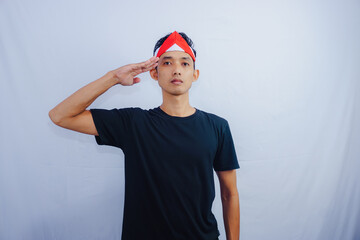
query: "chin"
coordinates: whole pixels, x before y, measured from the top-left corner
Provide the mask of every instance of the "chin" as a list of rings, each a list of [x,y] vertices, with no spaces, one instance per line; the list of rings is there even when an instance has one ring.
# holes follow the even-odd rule
[[[171,95],[177,96],[186,94],[187,92],[188,91],[176,90],[170,90],[162,89],[163,91]]]

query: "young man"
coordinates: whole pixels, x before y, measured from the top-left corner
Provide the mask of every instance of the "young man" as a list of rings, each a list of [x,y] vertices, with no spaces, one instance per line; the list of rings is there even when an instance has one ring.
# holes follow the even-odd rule
[[[192,107],[189,103],[189,89],[199,76],[199,70],[195,69],[196,52],[193,48],[191,40],[185,34],[174,31],[158,41],[154,50],[154,56],[145,62],[126,65],[109,72],[99,79],[85,86],[66,99],[49,112],[50,118],[56,125],[79,132],[94,135],[97,143],[122,148],[125,158],[125,199],[122,232],[122,240],[217,240],[219,235],[217,222],[211,210],[215,194],[213,176],[213,170],[216,171],[220,183],[224,222],[227,240],[239,240],[239,200],[236,182],[236,171],[239,167],[228,122],[219,116]],[[108,110],[102,109],[85,110],[95,99],[114,85],[129,86],[141,82],[137,75],[150,70],[151,77],[157,81],[162,90],[163,103],[158,107],[147,110],[135,107]]]

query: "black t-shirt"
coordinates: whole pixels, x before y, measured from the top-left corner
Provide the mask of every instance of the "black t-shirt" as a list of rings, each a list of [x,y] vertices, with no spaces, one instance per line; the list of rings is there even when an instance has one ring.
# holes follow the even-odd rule
[[[197,109],[195,113],[186,117],[179,117],[168,115],[159,107],[147,110],[136,107],[109,110],[101,109],[90,109],[99,136],[95,136],[97,144],[114,146],[122,149],[125,157],[125,195],[122,236],[122,240],[213,240],[219,236],[217,222],[211,210],[215,195],[213,170],[218,171],[237,169],[239,166],[228,122],[219,116]]]

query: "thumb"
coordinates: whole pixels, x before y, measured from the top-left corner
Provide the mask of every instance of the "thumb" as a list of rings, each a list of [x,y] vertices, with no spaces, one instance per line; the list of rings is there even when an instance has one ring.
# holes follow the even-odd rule
[[[133,77],[133,84],[139,83],[141,80],[139,77],[135,77],[134,79]]]

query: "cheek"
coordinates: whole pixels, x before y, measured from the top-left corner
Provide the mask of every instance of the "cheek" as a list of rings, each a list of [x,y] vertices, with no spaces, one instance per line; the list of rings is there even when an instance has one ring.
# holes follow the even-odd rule
[[[168,75],[169,71],[168,68],[158,68],[158,76],[161,77],[159,76],[164,76]]]
[[[190,70],[191,71],[187,71],[187,73],[186,73],[189,78],[193,78],[194,76],[194,71]]]

